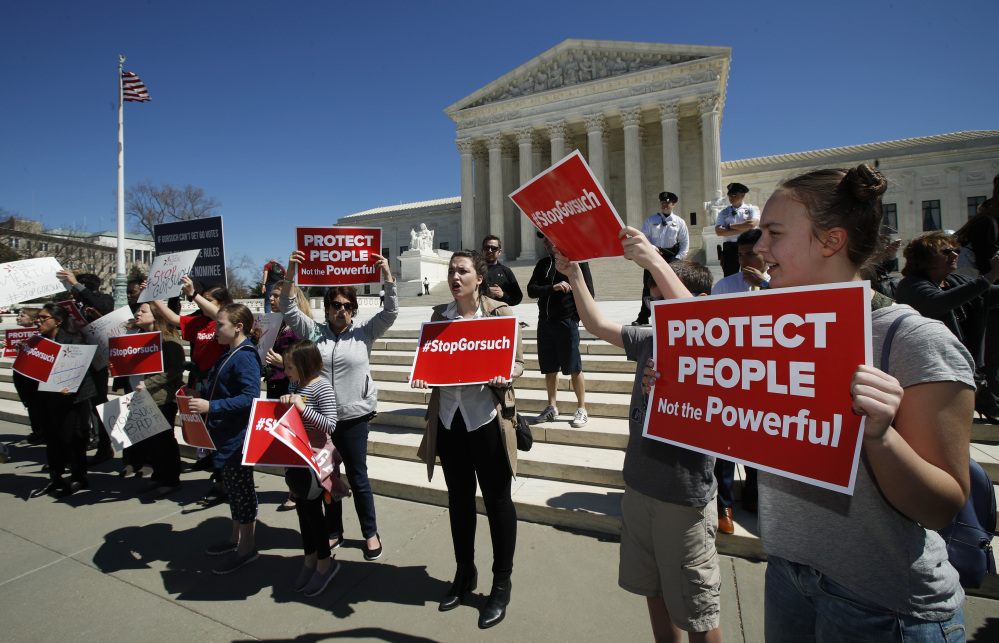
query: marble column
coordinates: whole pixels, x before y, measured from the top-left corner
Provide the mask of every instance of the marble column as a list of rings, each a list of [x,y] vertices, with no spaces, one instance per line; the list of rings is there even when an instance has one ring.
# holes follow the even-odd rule
[[[473,230],[469,238],[470,243],[464,249],[476,249],[478,242],[485,233],[484,230],[489,226],[489,217],[488,213],[489,203],[488,176],[488,153],[481,141],[476,141],[473,150],[474,181],[475,189],[475,218]],[[463,233],[463,241],[465,240]]]
[[[565,120],[561,120],[545,123],[549,134],[551,149],[551,164],[554,165],[566,155],[565,141],[567,129]]]
[[[513,260],[520,248],[520,236],[521,220],[520,211],[508,195],[514,191],[518,185],[518,178],[514,170],[514,159],[518,151],[517,146],[510,138],[505,138],[501,146],[502,168],[502,186],[504,233],[501,237],[504,251],[502,256],[506,260]]]
[[[475,223],[473,168],[473,144],[471,138],[466,137],[455,140],[460,153],[461,165],[461,213],[460,218],[462,247],[468,247],[469,242],[474,243]]]
[[[643,214],[643,205],[641,163],[640,127],[642,120],[641,109],[637,107],[621,111],[624,135],[625,185],[626,202],[625,223],[630,226],[640,228],[644,219]]]
[[[518,146],[520,174],[519,179],[519,185],[524,185],[534,177],[534,155],[533,148],[534,128],[527,126],[516,130]],[[534,261],[538,258],[535,246],[535,226],[527,221],[525,216],[518,211],[521,225],[520,246],[520,253],[517,259],[523,261]]]
[[[663,190],[670,191],[679,194],[681,186],[678,129],[679,100],[673,100],[658,105],[662,129],[663,186]],[[695,198],[691,203],[697,203]]]
[[[945,172],[946,184],[945,200],[942,204],[941,211],[941,229],[957,229],[967,221],[967,206],[965,201],[962,205],[960,183],[961,167],[948,167]]]
[[[702,132],[702,144],[704,201],[710,201],[715,199],[718,191],[722,189],[720,142],[720,128],[719,98],[716,93],[699,97],[698,105],[701,116]]]
[[[901,189],[902,199],[901,203],[897,203],[896,212],[898,221],[899,235],[905,238],[913,238],[922,233],[922,213],[920,204],[916,203],[915,188],[916,171],[904,171],[900,173],[902,187]]]
[[[604,161],[603,138],[603,134],[606,124],[606,120],[602,113],[597,113],[584,116],[585,125],[587,133],[588,151],[588,164],[602,186],[606,186],[606,177]]]
[[[503,137],[502,133],[498,132],[486,135],[486,143],[488,151],[489,173],[489,205],[488,228],[485,234],[494,234],[503,238],[504,234],[502,177],[501,150]]]

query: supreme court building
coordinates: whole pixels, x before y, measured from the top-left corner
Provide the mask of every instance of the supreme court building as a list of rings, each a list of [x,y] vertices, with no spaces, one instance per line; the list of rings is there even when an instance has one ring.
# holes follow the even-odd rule
[[[398,254],[408,246],[411,230],[423,223],[435,231],[435,245],[443,249],[478,248],[483,236],[494,233],[503,239],[505,261],[534,261],[543,254],[533,226],[506,195],[578,148],[627,224],[638,228],[647,216],[659,210],[658,193],[666,189],[681,196],[675,211],[689,227],[692,258],[707,262],[715,259],[710,202],[723,196],[723,185],[736,180],[752,188],[746,201],[762,206],[780,179],[812,168],[875,163],[897,189],[886,196],[886,220],[907,240],[928,229],[959,227],[973,207],[991,193],[992,178],[999,170],[999,131],[965,132],[726,162],[720,159],[720,131],[732,51],[727,47],[582,40],[567,40],[444,109],[456,125],[461,181],[461,196],[368,210],[342,218],[340,224],[382,226],[384,245],[397,270]]]

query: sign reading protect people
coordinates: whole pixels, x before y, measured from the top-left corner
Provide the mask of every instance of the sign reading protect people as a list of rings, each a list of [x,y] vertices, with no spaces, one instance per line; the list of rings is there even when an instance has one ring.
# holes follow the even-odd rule
[[[851,380],[858,365],[871,363],[870,287],[867,281],[657,302],[652,307],[652,322],[655,333],[654,357],[661,376],[649,397],[644,436],[722,458],[852,496],[863,433],[864,419],[852,412]]]
[[[381,228],[365,227],[333,227],[296,227],[296,247],[305,254],[305,259],[297,270],[296,283],[300,286],[337,286],[375,284],[381,283],[381,270],[375,267],[373,254],[381,254]]]
[[[519,329],[518,318],[513,316],[423,323],[409,380],[422,380],[431,386],[483,384],[498,376],[510,380],[513,370]]]
[[[509,195],[528,219],[546,236],[550,239],[564,256],[573,261],[586,261],[599,258],[621,257],[623,252],[618,233],[625,225],[578,150],[577,150]]]

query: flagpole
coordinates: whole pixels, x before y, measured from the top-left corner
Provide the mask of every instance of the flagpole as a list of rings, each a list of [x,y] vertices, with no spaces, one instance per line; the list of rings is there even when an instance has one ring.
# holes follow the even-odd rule
[[[125,55],[119,55],[119,67],[118,78],[119,82],[118,139],[117,188],[117,244],[116,273],[114,289],[115,303],[116,309],[128,304],[126,291],[127,279],[125,271],[125,252],[124,181],[123,158],[123,64],[125,60]]]

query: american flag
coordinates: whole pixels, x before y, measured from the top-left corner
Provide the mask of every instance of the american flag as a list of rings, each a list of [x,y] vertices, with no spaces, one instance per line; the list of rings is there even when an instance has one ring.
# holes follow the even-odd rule
[[[141,102],[150,101],[151,99],[145,86],[135,73],[122,71],[123,101],[132,101]]]

